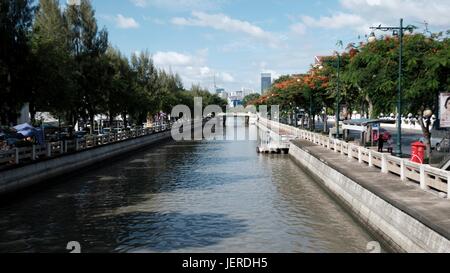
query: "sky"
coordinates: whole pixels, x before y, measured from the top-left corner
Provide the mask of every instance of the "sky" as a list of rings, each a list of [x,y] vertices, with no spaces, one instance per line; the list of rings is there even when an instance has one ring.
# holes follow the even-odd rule
[[[147,50],[153,57],[154,62],[159,68],[178,73],[182,78],[186,89],[193,84],[199,84],[210,91],[214,91],[214,79],[218,88],[224,88],[228,91],[236,91],[245,88],[252,89],[259,92],[261,88],[260,74],[264,72],[272,73],[273,78],[286,74],[306,73],[314,61],[314,56],[331,55],[335,51],[345,50],[338,46],[338,40],[343,41],[344,46],[352,42],[358,43],[367,40],[366,35],[370,34],[370,26],[387,25],[399,25],[400,18],[405,18],[405,24],[412,24],[419,27],[418,32],[425,32],[425,21],[431,31],[441,31],[450,29],[450,0],[113,0],[92,0],[99,26],[108,28],[110,43],[127,55]],[[387,33],[377,32],[377,36]]]

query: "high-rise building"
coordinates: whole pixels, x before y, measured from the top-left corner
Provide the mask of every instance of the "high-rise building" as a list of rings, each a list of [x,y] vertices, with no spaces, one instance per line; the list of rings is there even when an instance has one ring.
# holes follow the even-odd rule
[[[271,73],[262,73],[261,76],[261,94],[263,94],[270,89],[270,88],[272,84]]]

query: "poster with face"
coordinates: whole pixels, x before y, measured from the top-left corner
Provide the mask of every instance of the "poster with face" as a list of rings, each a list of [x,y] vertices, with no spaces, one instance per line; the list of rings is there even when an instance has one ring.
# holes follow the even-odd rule
[[[440,98],[440,126],[444,128],[450,128],[450,93],[441,93]]]

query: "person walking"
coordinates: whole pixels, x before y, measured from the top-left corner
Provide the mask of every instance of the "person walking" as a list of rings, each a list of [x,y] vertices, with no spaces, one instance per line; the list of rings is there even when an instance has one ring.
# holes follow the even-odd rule
[[[394,141],[391,135],[390,134],[387,141],[388,147],[388,153],[392,153],[391,154],[393,153],[393,149]]]
[[[383,152],[384,138],[384,134],[382,133],[381,132],[378,138],[378,152],[382,153]]]

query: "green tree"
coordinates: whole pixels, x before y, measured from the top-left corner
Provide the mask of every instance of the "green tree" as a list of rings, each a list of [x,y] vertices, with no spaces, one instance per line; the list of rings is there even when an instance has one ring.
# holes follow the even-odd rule
[[[100,107],[104,102],[105,93],[105,80],[108,76],[108,66],[103,57],[108,48],[108,34],[105,28],[99,31],[95,17],[95,12],[89,0],[80,0],[80,5],[69,5],[65,11],[65,16],[67,19],[71,42],[72,53],[75,59],[76,65],[75,73],[76,87],[75,95],[78,97],[77,105],[74,105],[75,119],[76,121],[80,115],[83,119],[89,118],[92,132],[95,115],[99,113]]]
[[[66,22],[59,7],[59,1],[55,0],[40,0],[33,27],[33,32],[31,40],[34,67],[33,80],[33,88],[31,88],[30,105],[30,112],[33,121],[37,108],[41,111],[49,111],[59,117],[63,116],[70,120],[70,111],[69,111],[77,98],[73,96],[73,59],[70,53],[70,44],[69,35]]]
[[[159,107],[160,107],[158,95],[158,91],[160,87],[160,84],[158,76],[158,71],[153,62],[153,61],[148,52],[142,52],[138,55],[134,53],[131,57],[131,67],[136,77],[136,88],[137,96],[141,99],[135,103],[138,110],[134,114],[134,118],[140,123],[144,122],[147,118],[149,114],[152,115],[160,111]]]
[[[255,94],[250,94],[244,97],[243,102],[244,107],[245,107],[261,97],[261,95],[257,93],[253,93]]]
[[[34,8],[31,0],[0,0],[0,98],[0,124],[8,124],[16,122],[18,112],[23,104],[28,101],[29,80],[29,76],[31,72],[28,65],[30,60],[29,35],[31,30]]]

